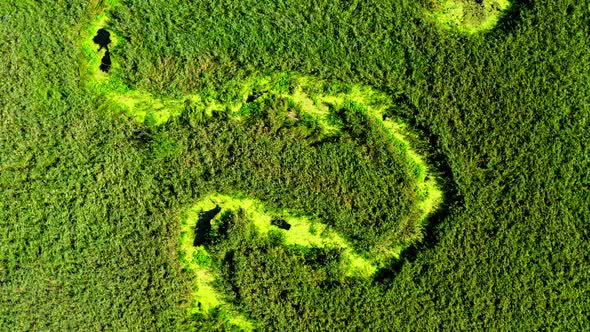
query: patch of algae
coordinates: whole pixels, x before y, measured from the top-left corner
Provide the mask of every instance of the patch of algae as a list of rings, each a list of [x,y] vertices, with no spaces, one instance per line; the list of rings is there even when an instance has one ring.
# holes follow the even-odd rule
[[[465,33],[472,34],[489,30],[493,28],[497,23],[503,12],[509,8],[511,4],[509,0],[483,0],[479,1],[473,0],[431,0],[430,9],[426,15],[432,18],[443,26],[455,28]]]

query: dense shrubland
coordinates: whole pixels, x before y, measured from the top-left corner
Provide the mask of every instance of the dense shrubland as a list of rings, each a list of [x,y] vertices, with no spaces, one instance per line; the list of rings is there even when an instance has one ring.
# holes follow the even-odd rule
[[[470,35],[437,26],[415,1],[373,1],[356,2],[246,1],[124,1],[113,13],[109,28],[125,39],[110,55],[119,62],[127,84],[161,95],[180,95],[204,88],[230,92],[237,83],[254,72],[293,71],[329,80],[368,84],[388,93],[401,106],[394,111],[427,135],[434,160],[446,176],[453,201],[434,219],[423,243],[409,250],[399,265],[376,282],[359,280],[344,286],[307,287],[305,271],[295,269],[304,258],[286,254],[287,249],[262,242],[232,259],[235,270],[227,277],[240,291],[244,310],[267,327],[305,329],[301,322],[320,328],[508,330],[553,329],[588,330],[589,196],[589,92],[588,5],[576,0],[516,1],[492,31]],[[11,1],[1,3],[0,93],[0,326],[4,329],[31,330],[132,329],[181,329],[189,296],[189,277],[181,271],[176,255],[179,214],[208,189],[202,176],[221,186],[235,186],[231,177],[216,177],[209,167],[217,165],[197,150],[199,130],[179,124],[168,130],[149,128],[123,117],[106,115],[109,104],[88,92],[80,78],[79,30],[100,11],[102,1]],[[219,160],[230,162],[228,152],[218,148]],[[240,132],[221,132],[228,141]]]

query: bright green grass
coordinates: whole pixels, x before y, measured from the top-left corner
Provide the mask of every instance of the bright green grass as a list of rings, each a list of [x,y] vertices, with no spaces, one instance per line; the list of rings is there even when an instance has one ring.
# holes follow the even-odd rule
[[[432,2],[433,10],[425,15],[433,18],[443,26],[448,27],[455,28],[463,32],[471,34],[492,29],[496,24],[503,11],[509,8],[510,4],[510,0],[484,0],[482,4],[478,4],[473,0],[441,0]]]

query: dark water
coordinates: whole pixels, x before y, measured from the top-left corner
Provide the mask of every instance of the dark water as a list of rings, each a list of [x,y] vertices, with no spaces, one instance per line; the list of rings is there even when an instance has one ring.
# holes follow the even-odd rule
[[[266,91],[258,91],[254,90],[247,98],[246,103],[249,103],[254,101],[263,95]]]
[[[202,212],[199,214],[199,218],[195,227],[195,235],[193,245],[196,246],[203,245],[209,242],[210,238],[211,226],[211,221],[222,209],[217,205],[214,209],[207,211]]]
[[[291,228],[291,224],[290,224],[283,219],[272,219],[271,222],[271,224],[280,228],[281,229],[288,230]]]
[[[98,50],[100,52],[104,47],[106,50],[105,54],[101,61],[100,70],[104,72],[109,72],[112,63],[110,53],[108,46],[111,43],[110,34],[107,30],[103,29],[99,29],[96,36],[93,39],[94,43],[98,44],[100,46]]]
[[[111,62],[110,53],[107,49],[107,51],[102,59],[100,67],[99,67],[101,71],[105,72],[109,72],[111,66]]]

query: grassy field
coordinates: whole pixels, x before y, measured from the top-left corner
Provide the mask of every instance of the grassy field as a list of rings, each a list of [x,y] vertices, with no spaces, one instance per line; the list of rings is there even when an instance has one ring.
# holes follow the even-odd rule
[[[588,330],[590,278],[589,169],[590,48],[588,44],[590,6],[573,0],[511,1],[385,1],[198,1],[11,0],[0,3],[0,276],[0,330],[225,330],[235,328],[266,330]],[[219,216],[229,228],[204,247],[189,246],[199,204],[213,197],[232,206]],[[289,233],[259,224],[278,211],[297,228],[295,220],[314,220],[338,236],[338,240],[317,239],[310,229],[289,240]],[[366,277],[345,273],[352,254],[370,262],[372,253],[389,248],[405,248]],[[98,69],[106,52],[91,41],[100,27],[110,31],[112,66],[107,74]],[[435,183],[445,200],[441,201],[425,183]]]

